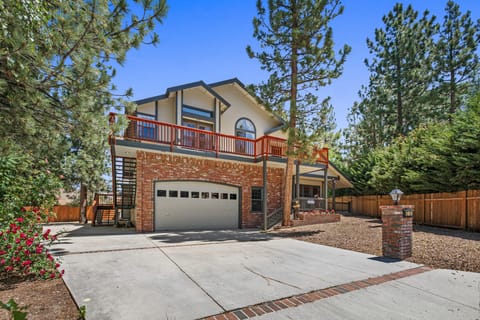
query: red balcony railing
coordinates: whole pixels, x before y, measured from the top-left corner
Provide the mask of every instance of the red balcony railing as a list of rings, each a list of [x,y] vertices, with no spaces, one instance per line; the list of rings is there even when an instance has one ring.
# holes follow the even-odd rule
[[[212,152],[218,155],[220,153],[237,155],[256,158],[261,157],[286,157],[287,147],[286,140],[280,138],[269,136],[263,136],[257,139],[251,139],[180,126],[174,124],[145,119],[133,116],[127,116],[129,123],[122,135],[126,139],[130,139],[168,145],[172,152],[174,147],[179,147],[196,150]],[[320,150],[322,155],[317,162],[328,163],[328,149],[325,148]],[[111,112],[110,117],[111,124],[116,121],[116,114]]]

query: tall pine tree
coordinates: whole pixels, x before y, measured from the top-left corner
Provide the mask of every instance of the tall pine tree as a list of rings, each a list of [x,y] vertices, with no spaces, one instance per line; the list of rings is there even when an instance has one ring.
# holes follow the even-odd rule
[[[268,8],[264,7],[261,0],[257,0],[257,6],[258,16],[253,20],[254,30],[254,38],[259,42],[260,48],[257,53],[249,46],[246,51],[250,57],[258,59],[261,64],[261,68],[270,73],[268,81],[261,84],[257,87],[257,92],[260,96],[272,109],[285,118],[287,124],[288,142],[287,161],[284,188],[284,208],[283,225],[289,224],[292,195],[291,196],[293,168],[296,151],[294,145],[306,145],[310,131],[308,122],[315,119],[314,114],[311,120],[308,116],[318,112],[319,107],[325,102],[319,102],[317,96],[313,93],[321,87],[330,84],[331,80],[341,76],[343,64],[351,48],[346,45],[336,54],[334,50],[333,31],[330,24],[333,19],[342,13],[344,8],[339,0],[275,0],[268,1]]]
[[[470,10],[463,14],[460,11],[459,5],[452,1],[448,1],[446,5],[444,19],[440,31],[435,53],[437,79],[439,88],[438,94],[443,95],[450,121],[452,116],[459,107],[460,103],[459,96],[464,95],[469,92],[469,88],[474,81],[479,65],[479,60],[477,51],[480,40],[480,19],[476,22],[472,20]]]
[[[386,138],[390,140],[399,135],[405,135],[426,119],[434,117],[436,111],[428,103],[433,74],[432,69],[433,62],[432,58],[433,40],[432,36],[438,27],[434,22],[435,18],[430,16],[428,10],[419,18],[419,13],[410,5],[405,8],[401,3],[397,3],[389,13],[383,17],[384,28],[375,30],[375,40],[367,39],[367,45],[373,57],[365,62],[371,74],[370,79],[370,93],[377,96],[378,106],[384,114],[394,114],[395,123],[385,123],[389,126],[395,126],[394,135]]]

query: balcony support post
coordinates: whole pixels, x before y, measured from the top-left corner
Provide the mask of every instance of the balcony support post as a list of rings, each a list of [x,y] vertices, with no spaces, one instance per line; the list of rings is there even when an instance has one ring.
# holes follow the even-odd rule
[[[325,167],[324,172],[324,192],[323,192],[325,203],[325,210],[328,210],[328,167]]]
[[[263,157],[263,203],[264,223],[264,230],[266,231],[268,227],[267,223],[268,223],[267,219],[268,213],[268,192],[267,188],[268,182],[268,175],[267,161],[266,157]]]
[[[174,141],[175,137],[175,130],[173,126],[172,125],[170,132],[170,151],[173,152]]]

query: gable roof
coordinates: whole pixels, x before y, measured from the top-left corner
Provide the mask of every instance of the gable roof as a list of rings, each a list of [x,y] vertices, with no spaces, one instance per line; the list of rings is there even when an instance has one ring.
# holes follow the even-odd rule
[[[137,104],[143,104],[151,102],[158,100],[165,99],[169,97],[171,93],[192,88],[198,87],[202,87],[213,97],[217,99],[228,108],[232,105],[218,94],[208,85],[203,81],[198,81],[176,86],[167,88],[166,93],[164,94],[151,97],[134,101]]]
[[[275,113],[269,110],[260,102],[258,97],[252,94],[246,87],[237,77],[225,80],[208,84],[203,81],[198,81],[185,84],[171,87],[167,88],[165,94],[155,96],[134,101],[138,105],[156,101],[168,98],[170,94],[179,91],[197,87],[201,87],[205,89],[211,96],[219,100],[227,109],[232,105],[227,101],[213,89],[213,88],[225,85],[235,85],[239,87],[254,103],[260,106],[260,108],[274,116],[281,124],[281,125],[271,129],[269,131],[267,134],[272,133],[279,130],[283,128],[286,122],[279,116]]]

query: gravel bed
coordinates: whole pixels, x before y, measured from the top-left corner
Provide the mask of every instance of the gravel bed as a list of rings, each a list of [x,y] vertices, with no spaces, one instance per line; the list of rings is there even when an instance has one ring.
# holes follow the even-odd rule
[[[435,268],[451,269],[475,272],[480,272],[480,233],[418,225],[414,225],[413,240],[413,256],[407,260],[415,263],[422,264]],[[371,217],[342,215],[340,222],[281,229],[272,232],[277,235],[294,238],[300,240],[381,256],[382,252],[382,229],[380,220]]]

